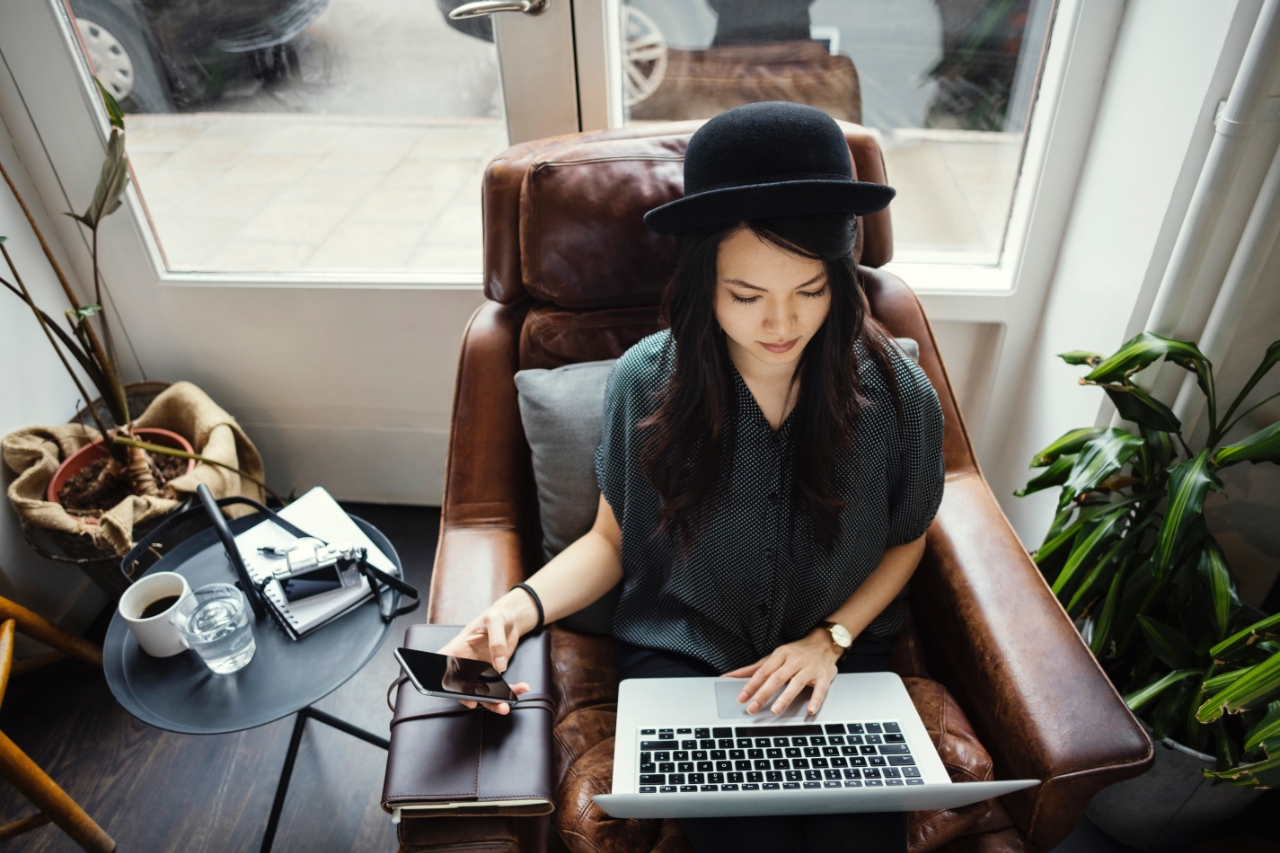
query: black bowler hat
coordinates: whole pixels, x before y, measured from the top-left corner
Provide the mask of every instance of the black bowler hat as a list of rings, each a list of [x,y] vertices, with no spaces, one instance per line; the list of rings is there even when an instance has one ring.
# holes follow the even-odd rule
[[[896,191],[885,185],[854,180],[846,136],[834,119],[816,108],[789,102],[761,102],[731,109],[709,120],[691,137],[684,161],[685,197],[650,210],[644,217],[647,225],[660,233],[673,234],[743,221],[834,212],[869,214],[886,208]]]

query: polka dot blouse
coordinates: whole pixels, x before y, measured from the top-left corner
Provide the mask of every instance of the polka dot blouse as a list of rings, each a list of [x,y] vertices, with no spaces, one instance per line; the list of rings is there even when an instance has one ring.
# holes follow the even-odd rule
[[[837,491],[844,504],[839,541],[827,552],[817,540],[803,507],[796,513],[794,537],[789,544],[791,477],[791,421],[774,432],[736,369],[733,379],[736,436],[730,477],[714,496],[715,510],[694,532],[687,552],[656,532],[660,499],[640,468],[641,436],[635,425],[656,409],[655,395],[665,384],[674,366],[674,344],[667,330],[640,340],[615,364],[607,384],[601,443],[594,458],[598,483],[622,530],[623,583],[613,625],[614,635],[636,645],[688,655],[725,672],[754,662],[781,645],[799,639],[828,618],[874,572],[887,548],[912,541],[925,533],[937,510],[943,492],[943,418],[937,396],[922,370],[894,346],[889,347],[903,404],[903,422],[899,426],[885,379],[871,358],[862,358],[863,392],[870,404],[861,412],[854,446],[835,461]],[[888,637],[899,631],[904,617],[892,603],[869,626],[870,633]]]

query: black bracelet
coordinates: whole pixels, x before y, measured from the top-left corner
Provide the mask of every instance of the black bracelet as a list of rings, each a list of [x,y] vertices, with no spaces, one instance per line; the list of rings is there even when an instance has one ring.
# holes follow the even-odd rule
[[[535,633],[541,629],[544,625],[545,614],[542,602],[536,592],[527,583],[518,583],[512,587],[512,590],[517,589],[521,589],[528,593],[534,602],[537,612],[537,621],[531,633]]]

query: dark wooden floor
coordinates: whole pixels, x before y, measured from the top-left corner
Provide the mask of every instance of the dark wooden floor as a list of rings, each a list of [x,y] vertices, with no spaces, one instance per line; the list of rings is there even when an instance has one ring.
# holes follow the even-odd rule
[[[157,730],[134,719],[115,703],[100,672],[76,661],[65,661],[14,680],[0,710],[0,728],[91,814],[127,853],[257,851],[261,841],[293,723],[292,717],[247,732],[216,736],[187,736]],[[312,721],[306,729],[274,848],[278,853],[392,853],[396,848],[394,826],[379,806],[386,752]],[[315,706],[372,732],[387,735],[391,715],[384,701],[387,686],[399,673],[391,653],[408,625],[424,619],[422,608],[401,618],[373,660],[349,682]],[[401,556],[408,580],[426,597],[438,534],[438,509],[348,504],[347,509],[383,530]],[[56,827],[46,826],[5,844],[5,851],[79,851]],[[35,811],[8,785],[0,781],[0,824]]]

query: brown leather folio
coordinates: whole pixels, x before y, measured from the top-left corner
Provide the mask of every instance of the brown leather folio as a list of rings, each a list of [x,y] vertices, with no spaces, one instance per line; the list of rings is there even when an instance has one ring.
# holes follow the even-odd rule
[[[549,634],[544,631],[523,638],[503,676],[511,684],[526,682],[531,688],[504,716],[481,708],[468,710],[456,700],[424,695],[402,676],[393,715],[382,805],[397,821],[404,817],[428,817],[493,815],[526,816],[553,812],[552,751],[552,709]],[[405,648],[436,652],[458,633],[461,627],[419,623],[406,631]]]

